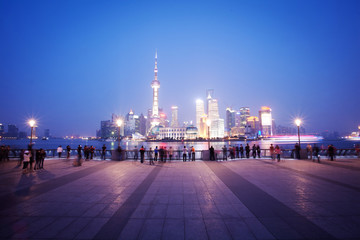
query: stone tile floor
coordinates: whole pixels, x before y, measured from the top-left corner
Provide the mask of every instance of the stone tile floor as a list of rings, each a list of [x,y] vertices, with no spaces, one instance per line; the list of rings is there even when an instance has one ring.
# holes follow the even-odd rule
[[[346,159],[330,162],[324,159],[321,164],[305,160],[288,160],[277,162],[267,159],[245,159],[221,162],[196,161],[190,162],[174,161],[170,163],[158,163],[154,166],[132,161],[113,162],[109,161],[85,161],[81,167],[73,167],[70,160],[45,160],[45,170],[22,174],[15,161],[0,164],[0,239],[7,239],[360,239],[360,159]]]

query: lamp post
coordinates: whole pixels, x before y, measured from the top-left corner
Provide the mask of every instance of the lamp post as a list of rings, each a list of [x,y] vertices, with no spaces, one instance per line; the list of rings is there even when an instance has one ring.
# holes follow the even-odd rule
[[[32,144],[33,131],[34,125],[35,127],[36,121],[34,119],[30,119],[28,123],[30,125],[31,129],[30,144],[31,146]]]
[[[120,147],[120,131],[122,123],[122,120],[120,119],[118,119],[116,123],[119,129],[118,130],[118,147]]]
[[[300,146],[300,131],[301,119],[296,119],[295,122],[296,125],[298,130],[298,138],[299,148]]]
[[[211,121],[212,120],[208,119],[207,118],[206,123],[208,127],[208,149],[210,149],[210,129]]]

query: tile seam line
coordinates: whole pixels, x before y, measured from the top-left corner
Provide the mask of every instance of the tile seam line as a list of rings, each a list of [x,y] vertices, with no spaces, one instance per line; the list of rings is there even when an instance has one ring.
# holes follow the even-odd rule
[[[148,173],[148,174],[132,193],[126,200],[118,209],[109,219],[99,230],[92,239],[118,239],[121,235],[122,232],[126,226],[130,218],[140,204],[146,193],[158,175],[162,168],[162,165],[156,165],[152,171]],[[115,234],[110,234],[113,236],[106,235],[107,230],[108,230],[116,219],[126,219],[125,223],[123,222],[121,226],[117,225],[116,237]],[[142,191],[140,199],[137,200],[135,205],[133,201],[129,204],[133,196],[137,195],[139,190]],[[127,216],[123,216],[119,217],[121,211],[125,211]],[[131,208],[127,213],[126,208]],[[151,179],[151,182],[148,181]],[[144,188],[146,189],[141,189]]]
[[[360,188],[349,184],[344,183],[334,180],[329,179],[324,177],[319,176],[309,173],[291,168],[283,166],[276,165],[270,162],[266,162],[259,160],[255,160],[257,161],[280,168],[290,171],[300,174],[315,178],[321,180],[338,185],[339,186],[353,190],[360,192]]]

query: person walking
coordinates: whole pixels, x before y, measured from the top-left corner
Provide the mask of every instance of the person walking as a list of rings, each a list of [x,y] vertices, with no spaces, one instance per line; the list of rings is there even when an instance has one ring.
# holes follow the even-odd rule
[[[67,159],[71,158],[70,157],[71,148],[68,144],[66,148],[67,152]]]
[[[248,143],[245,147],[246,157],[249,158],[250,158],[250,147]]]
[[[281,149],[280,148],[277,144],[274,151],[275,153],[277,158],[277,162],[280,162]]]
[[[141,161],[139,162],[143,163],[144,162],[145,150],[143,146],[141,146],[140,150],[140,154],[141,160],[140,158]]]
[[[149,153],[149,163],[150,165],[154,165],[154,161],[153,160],[154,156],[154,152],[150,146]]]
[[[61,158],[62,153],[63,149],[61,145],[57,148],[58,157]]]
[[[186,162],[187,158],[187,150],[186,146],[184,146],[183,151],[183,162]]]
[[[320,149],[319,148],[315,143],[313,149],[314,154],[318,161],[319,164],[320,162]],[[314,157],[313,159],[313,163],[315,161]]]
[[[236,153],[236,158],[239,158],[240,157],[239,152],[239,146],[237,145],[235,149]]]
[[[195,148],[192,146],[191,150],[192,154],[192,161],[195,161]]]
[[[223,161],[226,160],[227,162],[227,149],[225,144],[223,148],[222,147],[223,155]]]
[[[24,153],[23,167],[23,171],[22,173],[24,174],[28,172],[28,165],[30,161],[31,155],[31,151],[27,150],[25,150]]]
[[[102,147],[102,155],[101,157],[104,161],[106,157],[106,147],[105,143]]]

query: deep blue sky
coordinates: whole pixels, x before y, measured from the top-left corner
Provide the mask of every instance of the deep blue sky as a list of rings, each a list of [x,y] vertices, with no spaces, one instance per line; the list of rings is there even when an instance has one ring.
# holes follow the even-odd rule
[[[299,116],[304,118],[306,130],[319,132],[324,130],[353,131],[360,122],[359,98],[360,80],[360,1],[201,1],[79,1],[5,1],[0,2],[0,64],[1,96],[0,122],[4,124],[15,123],[24,131],[26,119],[32,116],[38,118],[40,130],[48,127],[54,135],[82,134],[94,135],[102,120],[110,119],[112,113],[126,114],[131,108],[139,114],[151,107],[152,95],[150,84],[153,78],[155,48],[158,50],[158,61],[160,88],[160,105],[169,113],[171,105],[178,105],[181,120],[195,120],[195,99],[205,97],[206,88],[214,89],[220,105],[220,113],[224,118],[227,105],[236,108],[249,105],[252,115],[257,115],[260,107],[266,104],[273,109],[273,117],[278,125],[291,125],[294,117]]]

